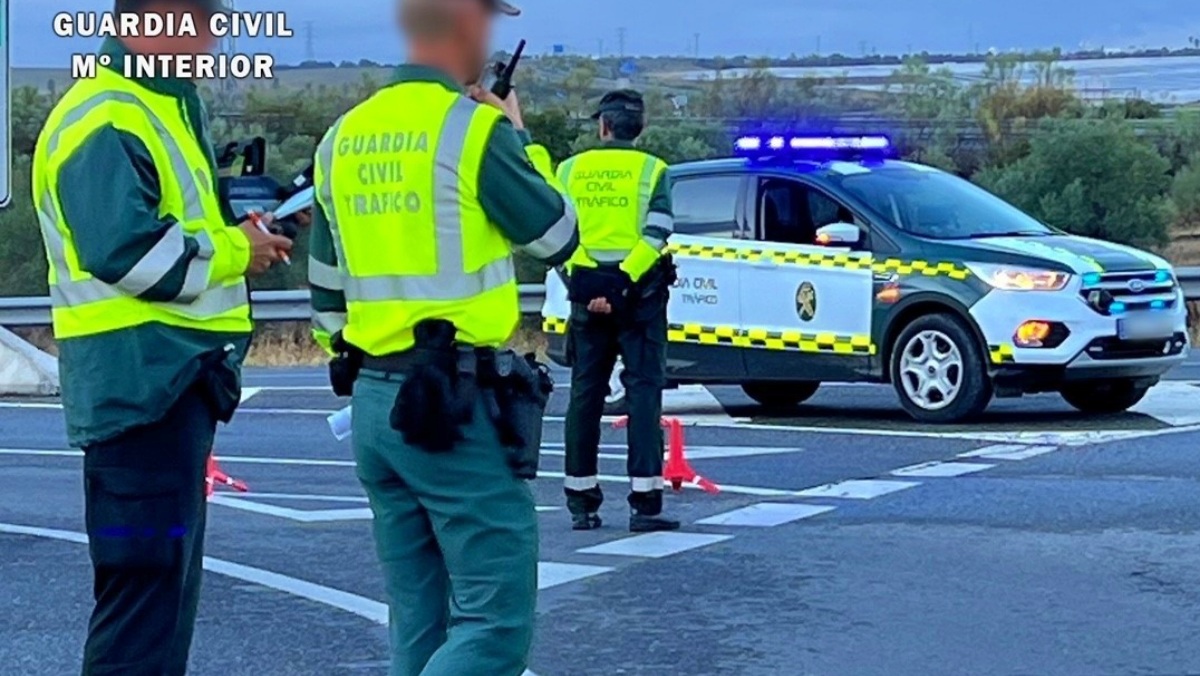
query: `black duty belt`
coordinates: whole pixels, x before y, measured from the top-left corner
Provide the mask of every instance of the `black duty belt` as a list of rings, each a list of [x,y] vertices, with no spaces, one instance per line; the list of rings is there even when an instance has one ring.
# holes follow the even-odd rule
[[[364,358],[363,365],[365,369],[390,373],[406,373],[419,362],[418,352],[410,350],[376,357],[368,355]]]

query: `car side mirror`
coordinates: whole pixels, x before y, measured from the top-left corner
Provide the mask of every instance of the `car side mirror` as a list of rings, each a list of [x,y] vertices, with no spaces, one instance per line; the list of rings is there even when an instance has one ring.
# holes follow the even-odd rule
[[[861,231],[857,225],[843,223],[835,223],[817,229],[815,244],[823,246],[851,245],[859,243],[861,239]]]

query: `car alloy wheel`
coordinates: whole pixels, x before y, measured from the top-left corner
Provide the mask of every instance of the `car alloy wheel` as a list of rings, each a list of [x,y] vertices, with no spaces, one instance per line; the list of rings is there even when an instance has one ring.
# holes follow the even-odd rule
[[[906,396],[915,405],[926,411],[941,410],[954,402],[963,385],[963,358],[959,347],[945,334],[936,330],[924,330],[913,336],[904,347],[900,362],[899,373]]]

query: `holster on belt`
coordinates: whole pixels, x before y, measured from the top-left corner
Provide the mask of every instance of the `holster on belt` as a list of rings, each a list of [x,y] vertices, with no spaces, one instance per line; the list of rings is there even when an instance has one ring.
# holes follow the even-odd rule
[[[240,402],[241,394],[240,371],[235,362],[234,346],[229,345],[205,353],[200,356],[200,367],[197,377],[197,383],[216,420],[225,423],[230,422]]]
[[[487,410],[497,429],[501,443],[510,450],[509,460],[515,475],[522,479],[535,480],[539,468],[543,418],[554,384],[547,366],[538,362],[533,354],[521,356],[511,350],[495,351],[489,350],[481,354],[480,384]]]
[[[341,397],[352,397],[354,384],[362,368],[365,356],[364,352],[346,341],[340,331],[332,337],[331,346],[338,355],[329,362],[329,376],[334,395]]]
[[[461,427],[471,422],[478,393],[477,376],[478,367],[474,348],[456,346],[455,339],[458,330],[453,323],[445,320],[426,320],[417,324],[414,330],[416,341],[414,347],[405,355],[408,366],[390,416],[390,426],[403,434],[406,443],[433,452],[447,452],[462,439]]]

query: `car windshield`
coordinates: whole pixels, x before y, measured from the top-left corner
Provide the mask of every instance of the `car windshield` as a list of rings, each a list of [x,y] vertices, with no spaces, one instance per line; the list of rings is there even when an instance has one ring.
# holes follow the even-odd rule
[[[847,192],[861,200],[897,228],[919,236],[937,239],[963,239],[1005,236],[1041,236],[1055,234],[1053,230],[1006,202],[970,182],[936,170],[894,166],[840,177],[839,183]]]

